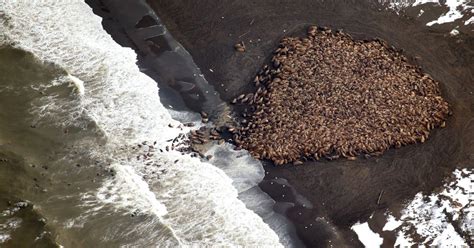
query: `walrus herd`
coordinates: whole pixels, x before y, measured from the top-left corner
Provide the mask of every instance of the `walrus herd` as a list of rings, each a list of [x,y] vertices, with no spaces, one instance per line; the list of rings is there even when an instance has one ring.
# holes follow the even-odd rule
[[[245,109],[238,128],[232,128],[234,142],[238,148],[246,149],[257,159],[268,159],[279,165],[288,163],[301,164],[303,160],[326,158],[331,160],[341,157],[353,160],[360,155],[379,155],[391,147],[399,148],[403,145],[419,142],[424,143],[433,128],[446,126],[445,121],[450,112],[448,103],[442,98],[438,83],[417,66],[410,64],[405,56],[382,40],[378,39],[368,41],[354,40],[351,36],[340,31],[312,26],[308,28],[307,37],[286,37],[282,39],[269,65],[264,65],[253,80],[255,92],[241,95],[232,100],[232,104],[242,104]]]

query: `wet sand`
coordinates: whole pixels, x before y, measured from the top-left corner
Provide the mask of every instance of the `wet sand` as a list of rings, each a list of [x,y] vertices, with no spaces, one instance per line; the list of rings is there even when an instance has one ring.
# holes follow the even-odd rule
[[[287,210],[287,215],[296,225],[300,236],[308,246],[327,246],[328,242],[360,246],[355,234],[348,228],[357,221],[364,221],[376,210],[383,211],[387,209],[396,212],[403,201],[412,197],[419,191],[431,191],[442,184],[442,179],[456,167],[474,167],[474,97],[473,72],[471,66],[474,62],[473,33],[461,33],[459,37],[453,38],[448,35],[454,24],[430,27],[415,19],[416,14],[400,17],[393,13],[378,10],[377,6],[359,1],[320,2],[306,0],[292,1],[201,1],[197,4],[182,0],[149,1],[151,4],[175,37],[185,46],[205,75],[207,80],[216,87],[225,100],[229,101],[237,95],[248,92],[248,86],[260,66],[268,61],[281,38],[290,34],[301,35],[309,24],[341,28],[358,39],[380,37],[398,48],[404,49],[404,54],[413,59],[428,73],[441,83],[442,93],[453,108],[454,116],[448,120],[448,128],[441,130],[436,130],[426,143],[389,151],[381,157],[354,161],[309,162],[301,166],[287,166],[282,168],[267,164],[266,169],[269,173],[261,187],[277,201],[288,201],[282,196],[285,192],[270,183],[272,178],[279,177],[286,178],[293,187],[314,204],[312,209],[296,206]],[[342,235],[338,236],[324,225],[308,227],[316,218],[325,216],[336,225]],[[232,46],[241,41],[245,41],[247,52],[237,54]],[[377,201],[382,189],[384,193],[377,206]]]
[[[356,234],[349,229],[356,221],[366,221],[375,210],[377,216],[389,209],[396,215],[402,203],[420,191],[429,192],[443,184],[443,178],[456,168],[474,167],[474,153],[474,78],[471,66],[474,62],[474,33],[462,33],[456,37],[451,37],[447,34],[456,24],[428,27],[413,13],[400,17],[393,13],[379,10],[378,6],[360,1],[346,1],[321,3],[308,0],[286,1],[218,1],[202,0],[197,4],[191,1],[179,0],[149,0],[148,3],[152,6],[174,36],[190,53],[210,84],[216,88],[223,100],[230,102],[235,96],[249,92],[249,85],[259,68],[269,60],[280,39],[286,35],[301,36],[309,25],[314,24],[343,30],[357,39],[380,37],[396,47],[404,49],[404,53],[440,83],[442,94],[451,105],[454,115],[448,119],[447,128],[435,131],[425,143],[390,150],[381,157],[351,161],[329,161],[307,162],[300,166],[277,167],[265,161],[266,178],[259,186],[278,202],[276,210],[285,213],[296,226],[299,236],[308,247],[343,246],[361,246]],[[243,40],[246,45],[246,53],[235,53],[234,45]],[[292,188],[312,204],[303,205],[292,192]],[[383,223],[370,223],[374,230],[379,230],[383,227]],[[291,187],[284,187],[276,181],[286,179]],[[394,239],[386,238],[384,246],[393,246]],[[123,44],[128,40],[123,37]]]

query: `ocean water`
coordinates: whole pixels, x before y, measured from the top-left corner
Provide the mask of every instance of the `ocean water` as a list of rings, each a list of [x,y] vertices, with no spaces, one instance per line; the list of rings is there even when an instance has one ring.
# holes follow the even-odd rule
[[[130,49],[119,46],[102,28],[100,18],[94,15],[89,6],[80,0],[0,1],[0,159],[0,191],[3,202],[0,206],[0,244],[11,246],[38,244],[72,246],[203,246],[207,245],[277,247],[289,241],[282,240],[261,217],[246,207],[271,201],[258,196],[261,192],[253,193],[264,172],[258,162],[249,160],[245,155],[233,153],[230,148],[215,148],[211,151],[219,156],[235,158],[230,165],[247,170],[244,176],[240,170],[223,170],[211,164],[173,150],[168,151],[164,148],[171,145],[169,141],[190,130],[181,126],[159,100],[157,83],[140,72],[136,64],[136,54]],[[266,209],[259,214],[272,215]],[[24,239],[26,231],[31,239]],[[172,113],[178,115],[192,115],[185,113]],[[266,218],[267,222],[279,217]],[[245,203],[239,199],[239,192]]]

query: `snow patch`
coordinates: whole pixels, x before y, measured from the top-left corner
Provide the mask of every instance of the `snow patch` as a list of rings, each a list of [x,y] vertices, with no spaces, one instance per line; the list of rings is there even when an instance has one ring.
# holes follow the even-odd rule
[[[450,33],[451,36],[455,36],[459,34],[459,31],[457,29],[453,29]]]
[[[383,231],[392,231],[400,226],[403,222],[399,220],[396,220],[395,216],[389,215],[387,221],[387,222],[383,228]]]
[[[441,247],[468,247],[468,238],[473,235],[474,223],[472,216],[474,212],[474,169],[463,169],[452,172],[455,180],[445,185],[440,193],[433,193],[427,196],[419,192],[414,199],[401,211],[402,217],[398,220],[392,215],[388,216],[387,223],[382,230],[386,231],[397,230],[397,237],[396,244],[402,247],[414,245],[413,237],[417,236],[421,239],[423,245]]]
[[[422,6],[426,4],[433,4],[447,7],[448,11],[442,14],[436,19],[431,21],[425,25],[430,26],[438,24],[450,23],[463,18],[463,17],[474,14],[474,5],[472,0],[447,0],[443,1],[439,0],[418,0],[414,1],[400,0],[380,0],[380,2],[384,4],[387,3],[389,8],[395,10],[398,14],[401,9],[417,6]],[[464,22],[464,25],[468,25],[474,23],[474,17],[470,17],[467,21]],[[425,11],[421,8],[418,17],[420,17]]]
[[[363,243],[366,248],[379,247],[381,246],[383,242],[383,238],[380,237],[380,235],[372,231],[369,226],[367,222],[363,223],[357,223],[350,228],[358,235],[359,240]]]

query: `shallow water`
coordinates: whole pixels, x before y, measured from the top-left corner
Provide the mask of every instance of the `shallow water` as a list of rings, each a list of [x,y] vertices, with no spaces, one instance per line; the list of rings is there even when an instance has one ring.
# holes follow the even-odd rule
[[[73,247],[135,245],[143,246],[210,245],[300,245],[283,215],[289,217],[297,227],[298,233],[308,246],[361,245],[350,228],[356,221],[365,220],[375,211],[397,211],[403,208],[403,201],[412,198],[420,191],[430,191],[457,167],[472,167],[472,116],[473,110],[472,83],[472,41],[471,26],[460,25],[470,19],[468,15],[445,26],[434,25],[427,30],[426,24],[443,16],[444,6],[419,5],[394,12],[355,1],[329,2],[291,1],[277,5],[272,1],[262,1],[257,6],[250,1],[234,2],[201,1],[199,5],[184,1],[160,1],[159,9],[167,26],[192,54],[193,58],[170,36],[155,35],[168,33],[162,24],[145,16],[157,17],[139,0],[126,9],[116,1],[99,1],[94,10],[104,16],[103,25],[118,43],[136,49],[139,61],[132,50],[120,47],[102,30],[101,21],[82,1],[50,1],[31,2],[16,1],[0,5],[0,110],[0,168],[0,246],[60,246]],[[433,135],[426,144],[390,152],[381,158],[350,163],[343,161],[317,163],[296,168],[267,166],[265,175],[259,162],[248,157],[244,151],[232,151],[231,145],[211,147],[209,153],[216,157],[208,162],[190,158],[175,151],[160,153],[159,149],[170,145],[168,140],[187,130],[176,128],[179,122],[197,122],[200,117],[186,110],[207,110],[215,120],[228,110],[219,98],[228,99],[240,93],[282,35],[300,32],[306,24],[315,23],[345,29],[358,38],[379,36],[406,50],[409,55],[420,57],[419,63],[442,83],[443,90],[455,109],[455,115],[448,123],[448,128]],[[231,49],[236,40],[245,39],[250,49],[243,57],[237,57]],[[380,206],[376,203],[381,189],[385,190]],[[461,33],[454,36],[450,33],[454,27]],[[271,16],[261,15],[263,9]],[[421,8],[425,13],[418,17]],[[272,199],[261,192],[262,188]]]
[[[244,162],[240,167],[247,175],[226,174],[225,164],[220,164],[222,169],[174,150],[165,149],[176,136],[189,130],[171,117],[192,122],[196,116],[187,112],[166,110],[160,101],[156,82],[140,72],[136,64],[136,54],[130,49],[119,47],[102,28],[100,18],[94,15],[90,7],[81,1],[45,1],[29,3],[19,1],[0,5],[1,85],[0,92],[2,173],[1,190],[3,199],[12,202],[0,206],[7,211],[1,221],[1,244],[8,246],[28,246],[32,243],[76,247],[137,245],[142,246],[196,246],[218,244],[280,246],[279,238],[265,222],[239,199],[239,194],[255,207],[271,202],[256,186],[264,175],[260,163],[250,163],[245,155],[216,150],[216,158],[239,165],[237,157]],[[13,210],[17,201],[29,201],[28,205],[17,212],[26,216],[17,218]],[[276,217],[268,219],[271,225],[286,225]],[[17,230],[32,234],[18,240]],[[260,214],[273,214],[267,209],[261,209]]]

